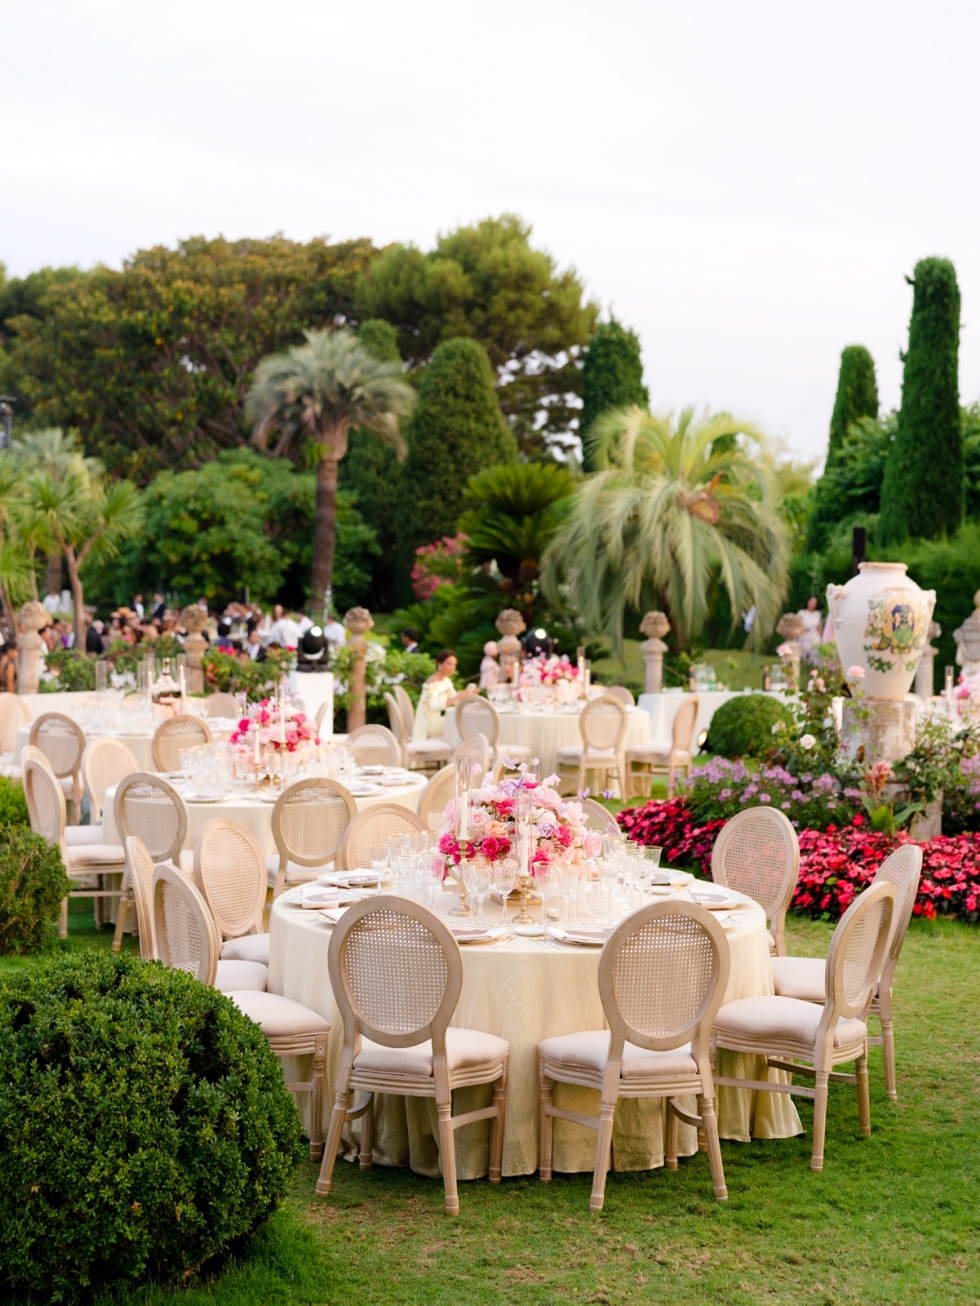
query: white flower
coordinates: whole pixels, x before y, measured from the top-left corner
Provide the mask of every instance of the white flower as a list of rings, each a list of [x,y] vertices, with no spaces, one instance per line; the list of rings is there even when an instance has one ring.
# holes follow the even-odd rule
[[[847,673],[847,678],[850,680],[860,680],[864,678],[865,673],[864,668],[858,665],[855,665],[848,668]]]
[[[773,735],[777,735],[785,729],[785,723],[781,721],[777,721],[771,728],[771,732]]]
[[[814,736],[810,734],[805,734],[800,739],[800,745],[803,749],[808,751],[814,747],[816,740]]]

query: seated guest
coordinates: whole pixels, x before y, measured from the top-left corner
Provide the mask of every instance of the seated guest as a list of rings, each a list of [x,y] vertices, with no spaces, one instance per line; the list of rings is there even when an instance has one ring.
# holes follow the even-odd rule
[[[226,621],[221,621],[217,627],[217,637],[215,642],[215,646],[220,649],[227,651],[233,651],[233,644],[230,637],[231,633],[231,625]]]
[[[88,627],[86,631],[85,650],[87,654],[101,655],[104,650],[103,633],[105,629],[104,622],[95,619]]]
[[[478,692],[476,686],[469,686],[460,692],[455,691],[451,678],[456,669],[457,659],[453,650],[443,649],[436,657],[436,672],[424,684],[416,711],[413,742],[422,742],[429,738],[441,736],[443,730],[445,708],[456,705],[460,700],[474,695]]]

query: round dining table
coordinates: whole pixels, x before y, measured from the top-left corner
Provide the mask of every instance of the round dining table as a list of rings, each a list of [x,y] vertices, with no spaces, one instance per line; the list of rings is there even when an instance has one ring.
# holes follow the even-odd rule
[[[188,828],[184,843],[184,849],[192,849],[201,829],[208,821],[220,817],[234,820],[250,831],[266,855],[274,856],[277,852],[271,829],[271,814],[275,799],[270,794],[267,798],[247,793],[233,795],[213,801],[199,801],[182,793],[188,813]],[[406,773],[405,783],[397,785],[372,784],[370,793],[351,792],[358,812],[383,804],[393,804],[415,812],[427,781],[424,776]],[[103,816],[104,842],[111,844],[122,842],[115,823],[114,803],[116,785],[106,790]]]
[[[600,948],[506,934],[504,942],[462,944],[463,985],[451,1025],[493,1033],[511,1043],[505,1113],[503,1175],[534,1174],[538,1164],[538,1043],[546,1037],[606,1027],[596,981]],[[271,909],[269,990],[298,1001],[330,1020],[327,1080],[323,1097],[325,1130],[332,1104],[334,1083],[343,1044],[342,1020],[331,989],[326,958],[333,925],[324,917],[300,905],[301,891],[288,890]],[[434,1178],[439,1176],[437,1116],[434,1101],[378,1094],[375,1105],[374,1162],[381,1165],[404,1166]],[[723,920],[732,958],[725,1001],[774,993],[764,913],[752,900],[739,896],[739,903]],[[803,1132],[790,1095],[721,1087],[716,1093],[720,1133],[724,1139],[781,1138]],[[665,1110],[662,1099],[622,1099],[617,1108],[613,1140],[613,1168],[620,1171],[653,1169],[664,1163]],[[555,1122],[554,1168],[562,1173],[593,1170],[596,1133],[559,1119]],[[479,1122],[456,1132],[457,1166],[460,1179],[478,1178],[488,1172],[490,1122]],[[596,1091],[568,1085],[555,1085],[555,1102],[571,1110],[598,1116],[600,1102]],[[765,1078],[765,1059],[722,1052],[717,1073],[739,1078]],[[457,1090],[454,1109],[457,1114],[490,1104],[490,1086]],[[347,1125],[341,1147],[348,1160],[356,1155],[360,1121]],[[680,1124],[680,1151],[687,1156],[697,1152],[696,1130]],[[287,1080],[309,1076],[309,1058],[287,1062]],[[434,910],[446,915],[458,901],[457,893],[439,893]],[[488,925],[501,919],[501,905],[488,900],[484,908]],[[310,1098],[301,1094],[297,1104],[309,1126]],[[768,1075],[785,1079],[784,1073],[770,1070]]]
[[[530,709],[519,707],[497,707],[501,724],[499,746],[504,753],[508,744],[530,748],[532,758],[539,759],[541,777],[557,772],[557,753],[560,748],[582,744],[579,725],[580,711]],[[645,744],[649,741],[650,718],[646,711],[635,707],[627,709],[627,723],[624,747],[628,748]],[[444,735],[454,747],[461,741],[455,720],[455,708],[449,708],[445,714]]]
[[[88,743],[105,738],[115,739],[130,749],[139,770],[153,773],[156,769],[152,753],[152,743],[159,721],[150,726],[140,726],[109,728],[100,728],[92,722],[93,711],[88,710],[88,715],[83,715],[80,723]],[[232,719],[218,717],[206,721],[214,743],[225,742],[236,724]],[[23,749],[28,743],[33,723],[19,726],[17,730],[14,764],[19,766]]]

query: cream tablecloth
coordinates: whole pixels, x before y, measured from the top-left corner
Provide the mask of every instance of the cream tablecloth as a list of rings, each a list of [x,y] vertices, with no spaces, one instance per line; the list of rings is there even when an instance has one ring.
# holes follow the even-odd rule
[[[545,948],[532,939],[516,938],[505,946],[473,945],[463,946],[464,977],[460,1001],[451,1024],[497,1034],[510,1042],[503,1166],[504,1175],[533,1174],[538,1164],[538,1096],[537,1045],[544,1037],[605,1027],[597,984],[598,948]],[[333,1025],[328,1044],[328,1080],[324,1098],[324,1128],[332,1105],[334,1081],[342,1047],[342,1024],[328,978],[327,952],[332,926],[295,903],[288,892],[274,903],[270,918],[271,948],[269,988],[320,1012]],[[433,1102],[383,1095],[377,1100],[373,1158],[378,1165],[409,1165],[418,1173],[438,1177],[437,1118]],[[723,1088],[717,1092],[721,1136],[746,1141],[751,1137],[787,1137],[803,1132],[790,1096]],[[731,970],[726,1000],[773,993],[766,927],[761,908],[745,899],[726,930],[731,950]],[[663,1165],[663,1103],[632,1100],[617,1107],[612,1162],[616,1170],[643,1170]],[[566,1172],[593,1170],[595,1133],[562,1121],[555,1121],[555,1170]],[[489,1123],[479,1122],[456,1133],[459,1178],[484,1176],[488,1167]],[[599,1094],[564,1084],[556,1088],[556,1102],[571,1109],[598,1114]],[[762,1077],[766,1064],[760,1059],[722,1053],[718,1072],[738,1077]],[[489,1104],[490,1088],[464,1089],[457,1094],[456,1112]],[[681,1149],[686,1156],[698,1150],[694,1129],[681,1125]],[[344,1142],[349,1156],[360,1127],[356,1121]],[[447,912],[457,899],[446,893],[437,909]],[[487,902],[487,920],[499,918],[500,906]],[[301,1094],[298,1102],[308,1121],[309,1098]]]
[[[139,770],[155,771],[152,755],[152,745],[153,731],[149,730],[127,733],[108,731],[104,732],[85,730],[87,742],[103,738],[116,739],[125,744],[133,754]],[[23,748],[28,744],[31,725],[18,726],[15,759],[15,765],[19,765]]]
[[[188,814],[188,828],[184,848],[193,849],[198,833],[208,821],[220,817],[237,821],[252,833],[266,855],[275,855],[277,850],[271,833],[271,812],[274,804],[242,796],[234,796],[217,802],[196,802],[185,798]],[[423,776],[411,776],[405,785],[380,787],[381,793],[354,797],[358,812],[380,804],[394,804],[415,812],[422,792],[427,782]],[[120,843],[114,817],[114,801],[116,786],[106,790],[104,814],[105,843]]]
[[[535,711],[501,711],[500,715],[501,723],[500,744],[505,748],[507,744],[525,746],[531,749],[531,756],[539,759],[541,777],[553,773],[557,768],[557,753],[559,748],[580,744],[579,715],[574,713]],[[647,743],[649,737],[649,715],[638,707],[627,710],[626,748]],[[455,746],[460,740],[455,721],[455,709],[448,709],[445,719],[445,738]]]

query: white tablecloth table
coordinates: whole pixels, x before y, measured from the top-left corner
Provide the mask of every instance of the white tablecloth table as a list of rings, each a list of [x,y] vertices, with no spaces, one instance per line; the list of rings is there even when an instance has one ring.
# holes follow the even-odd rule
[[[107,738],[117,739],[128,747],[136,760],[138,769],[145,771],[155,771],[152,755],[152,742],[154,731],[148,729],[130,733],[108,731],[104,732],[85,730],[86,739],[89,743],[96,739]],[[31,725],[18,726],[15,756],[15,765],[19,766],[23,748],[28,745]]]
[[[642,694],[638,701],[638,709],[644,710],[649,716],[651,740],[669,742],[672,737],[673,722],[681,706],[689,696],[687,692],[669,690],[659,694]],[[699,701],[699,710],[694,735],[693,756],[698,753],[697,739],[702,730],[707,730],[715,713],[722,704],[745,693],[762,692],[725,690],[707,691],[698,690],[697,694]],[[787,702],[787,696],[780,692],[767,692],[768,696]]]
[[[579,713],[528,711],[500,711],[501,729],[500,744],[505,750],[507,743],[531,748],[531,756],[539,759],[541,777],[557,771],[557,753],[560,748],[580,744]],[[627,709],[627,725],[625,743],[627,748],[649,742],[649,714],[639,708]],[[455,708],[446,711],[445,724],[445,738],[455,746],[461,741],[455,722]]]
[[[185,798],[188,814],[188,829],[184,845],[185,849],[193,849],[198,833],[207,822],[218,817],[235,820],[251,832],[266,855],[275,855],[277,851],[271,832],[271,815],[273,803],[245,796],[237,795],[215,802],[197,802]],[[380,804],[392,803],[416,812],[421,794],[427,782],[423,776],[411,776],[407,783],[397,786],[379,786],[381,793],[354,797],[358,812]],[[114,817],[114,802],[116,786],[106,790],[104,814],[104,838],[106,843],[120,843]]]
[[[513,938],[506,946],[463,945],[464,977],[460,1000],[451,1024],[504,1036],[510,1043],[503,1162],[503,1175],[534,1174],[538,1163],[538,1042],[545,1037],[605,1027],[597,984],[598,948],[568,946],[556,951],[528,938]],[[324,1095],[324,1129],[332,1106],[334,1082],[343,1042],[342,1022],[328,981],[327,952],[332,927],[322,918],[294,903],[292,890],[274,903],[270,919],[271,947],[269,988],[317,1011],[330,1021],[327,1086]],[[379,1094],[375,1109],[374,1158],[379,1165],[409,1165],[418,1173],[438,1177],[438,1126],[433,1102]],[[724,1138],[787,1137],[803,1132],[790,1096],[726,1088],[717,1090],[720,1132]],[[731,970],[726,1000],[773,993],[766,927],[761,909],[745,898],[725,932],[731,949]],[[663,1165],[664,1109],[661,1100],[629,1101],[617,1107],[612,1163],[617,1170],[646,1170]],[[593,1170],[595,1133],[562,1121],[555,1121],[555,1170],[566,1172]],[[485,1175],[488,1167],[489,1122],[481,1122],[456,1134],[458,1172],[461,1180]],[[556,1102],[572,1109],[598,1115],[599,1093],[566,1085],[556,1087]],[[722,1053],[718,1072],[737,1077],[760,1077],[766,1073],[764,1060]],[[456,1113],[490,1103],[490,1086],[458,1091]],[[688,1156],[698,1150],[694,1129],[681,1125],[681,1151]],[[499,920],[501,908],[489,899],[484,908],[487,921]],[[436,909],[447,913],[459,899],[445,892]],[[344,1141],[349,1157],[361,1125],[356,1121]],[[295,1075],[289,1065],[287,1079],[309,1074],[308,1058]],[[309,1121],[309,1098],[302,1094],[297,1102]]]

